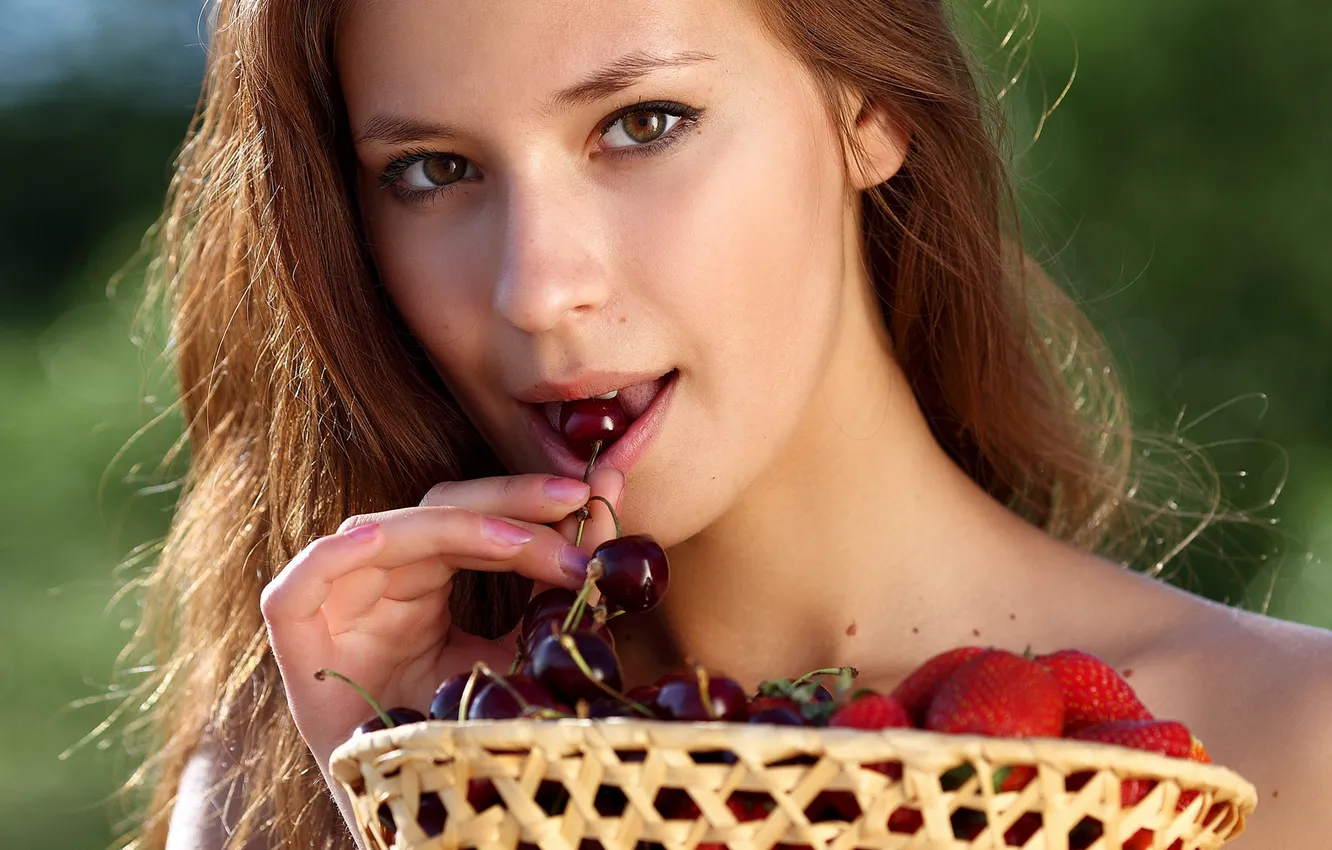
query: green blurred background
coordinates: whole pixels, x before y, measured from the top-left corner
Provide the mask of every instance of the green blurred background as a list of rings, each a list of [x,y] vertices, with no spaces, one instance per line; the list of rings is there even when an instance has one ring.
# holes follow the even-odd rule
[[[1332,546],[1332,364],[1332,249],[1332,4],[1306,0],[1184,0],[1129,4],[1092,0],[1043,0],[1033,11],[1040,19],[1021,83],[1007,99],[1015,120],[1021,194],[1049,265],[1087,304],[1118,354],[1142,426],[1207,446],[1231,502],[1251,520],[1219,526],[1191,551],[1178,578],[1209,596],[1303,622],[1332,627],[1332,573],[1320,561]],[[170,414],[120,453],[142,428],[169,407],[172,385],[153,345],[135,346],[130,334],[144,263],[131,259],[160,205],[171,161],[191,114],[201,68],[198,0],[0,0],[0,160],[9,169],[0,189],[0,556],[6,591],[0,595],[0,848],[103,848],[111,842],[119,809],[109,795],[133,766],[111,736],[74,747],[114,708],[112,666],[135,618],[135,599],[112,599],[134,567],[118,566],[161,535],[169,518],[176,472],[159,464],[181,426]],[[978,44],[996,63],[1009,52],[1021,66],[1030,22],[1013,2],[986,13],[991,30]],[[1073,87],[1031,144],[1040,116],[1073,76]],[[1019,23],[1019,36],[1001,51],[1005,23]],[[113,292],[107,283],[122,267],[127,273]]]

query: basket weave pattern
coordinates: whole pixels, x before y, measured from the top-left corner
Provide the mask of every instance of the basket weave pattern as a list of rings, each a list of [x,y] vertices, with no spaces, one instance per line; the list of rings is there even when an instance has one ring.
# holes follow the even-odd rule
[[[1240,833],[1257,800],[1254,787],[1226,768],[1096,744],[1056,739],[1021,740],[945,735],[914,730],[857,731],[851,730],[635,721],[516,721],[417,724],[356,737],[334,753],[332,771],[351,796],[360,830],[371,847],[422,850],[465,847],[510,850],[523,843],[550,850],[590,850],[596,841],[607,850],[634,850],[642,841],[674,850],[692,850],[702,843],[763,850],[782,844],[826,850],[926,850],[1025,847],[1029,850],[1069,850],[1069,833],[1081,822],[1087,850],[1117,850],[1141,829],[1151,830],[1150,850],[1212,850]],[[1008,765],[1034,765],[1037,773],[1021,792],[994,793],[994,772]],[[448,815],[443,831],[430,837],[416,821],[422,795],[437,795]],[[773,803],[766,819],[739,822],[726,802],[737,791]],[[844,820],[810,822],[810,805],[831,795],[853,803]],[[468,802],[469,780],[491,780],[502,802],[478,813]],[[1156,781],[1150,793],[1131,809],[1121,809],[1121,780],[1137,777]],[[671,794],[694,801],[687,819],[667,819],[658,808]],[[557,814],[540,801],[555,782],[567,792],[567,802]],[[970,840],[955,838],[954,825],[959,816],[986,825]],[[1005,844],[1005,834],[1025,816],[1025,844]],[[1086,844],[1086,817],[1099,822],[1095,840]],[[380,813],[391,812],[396,834],[385,831]],[[970,764],[975,774],[959,780],[957,768]],[[1198,792],[1180,811],[1183,791]]]

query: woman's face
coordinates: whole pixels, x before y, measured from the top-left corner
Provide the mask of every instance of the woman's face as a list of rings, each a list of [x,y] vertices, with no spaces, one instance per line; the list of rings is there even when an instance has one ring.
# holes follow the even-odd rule
[[[655,532],[668,546],[708,525],[787,453],[818,400],[849,293],[848,226],[854,227],[838,134],[812,77],[760,26],[745,0],[360,0],[349,10],[339,29],[337,60],[359,166],[358,193],[378,271],[398,309],[465,410],[510,469],[580,475],[585,462],[571,454],[548,422],[552,403],[620,390],[619,401],[636,423],[602,458],[630,475],[623,506],[630,528]]]

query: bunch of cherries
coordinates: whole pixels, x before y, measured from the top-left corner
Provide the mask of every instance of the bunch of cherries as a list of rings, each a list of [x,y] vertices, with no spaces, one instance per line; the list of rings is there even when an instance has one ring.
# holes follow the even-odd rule
[[[796,726],[826,725],[841,701],[814,679],[821,675],[838,675],[838,693],[847,694],[856,671],[849,667],[817,670],[796,679],[764,682],[752,699],[735,679],[709,673],[702,665],[666,674],[652,684],[623,691],[624,676],[607,623],[618,616],[651,610],[661,602],[669,585],[668,561],[663,548],[648,535],[622,535],[618,518],[608,500],[593,497],[605,503],[615,521],[617,537],[598,546],[589,562],[586,581],[578,592],[554,587],[531,598],[520,624],[518,653],[510,670],[504,675],[479,662],[469,671],[447,678],[436,690],[427,715],[406,706],[383,709],[362,687],[334,670],[319,670],[317,678],[333,677],[349,683],[373,706],[376,715],[355,729],[354,736],[428,720],[587,719],[620,717],[673,721],[719,721]],[[614,399],[589,399],[563,404],[560,419],[562,433],[574,450],[589,458],[585,482],[602,447],[624,433],[628,418]],[[417,821],[429,836],[441,833],[448,815],[436,794],[421,794]],[[492,782],[484,780],[469,782],[468,801],[478,812],[500,800]],[[559,784],[546,782],[538,794],[538,803],[553,813],[567,805],[567,795]],[[658,801],[676,817],[693,817],[692,802],[680,791],[678,800]],[[396,832],[391,812],[381,805],[379,819],[389,837]],[[578,542],[590,512],[586,506],[579,511]],[[715,753],[717,761],[734,761],[731,753]],[[743,813],[748,820],[760,814],[757,805]],[[594,587],[601,596],[596,605],[590,601]],[[610,808],[622,808],[626,800],[613,800]]]

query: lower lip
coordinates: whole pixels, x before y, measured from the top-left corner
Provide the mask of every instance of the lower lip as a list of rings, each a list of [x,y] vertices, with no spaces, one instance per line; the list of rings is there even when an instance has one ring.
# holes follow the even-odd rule
[[[677,371],[656,395],[647,408],[628,428],[623,435],[597,456],[597,467],[610,466],[626,473],[642,459],[662,427],[679,375]],[[587,460],[574,455],[562,437],[551,428],[540,406],[527,405],[528,424],[553,472],[570,478],[581,478],[587,467]]]

